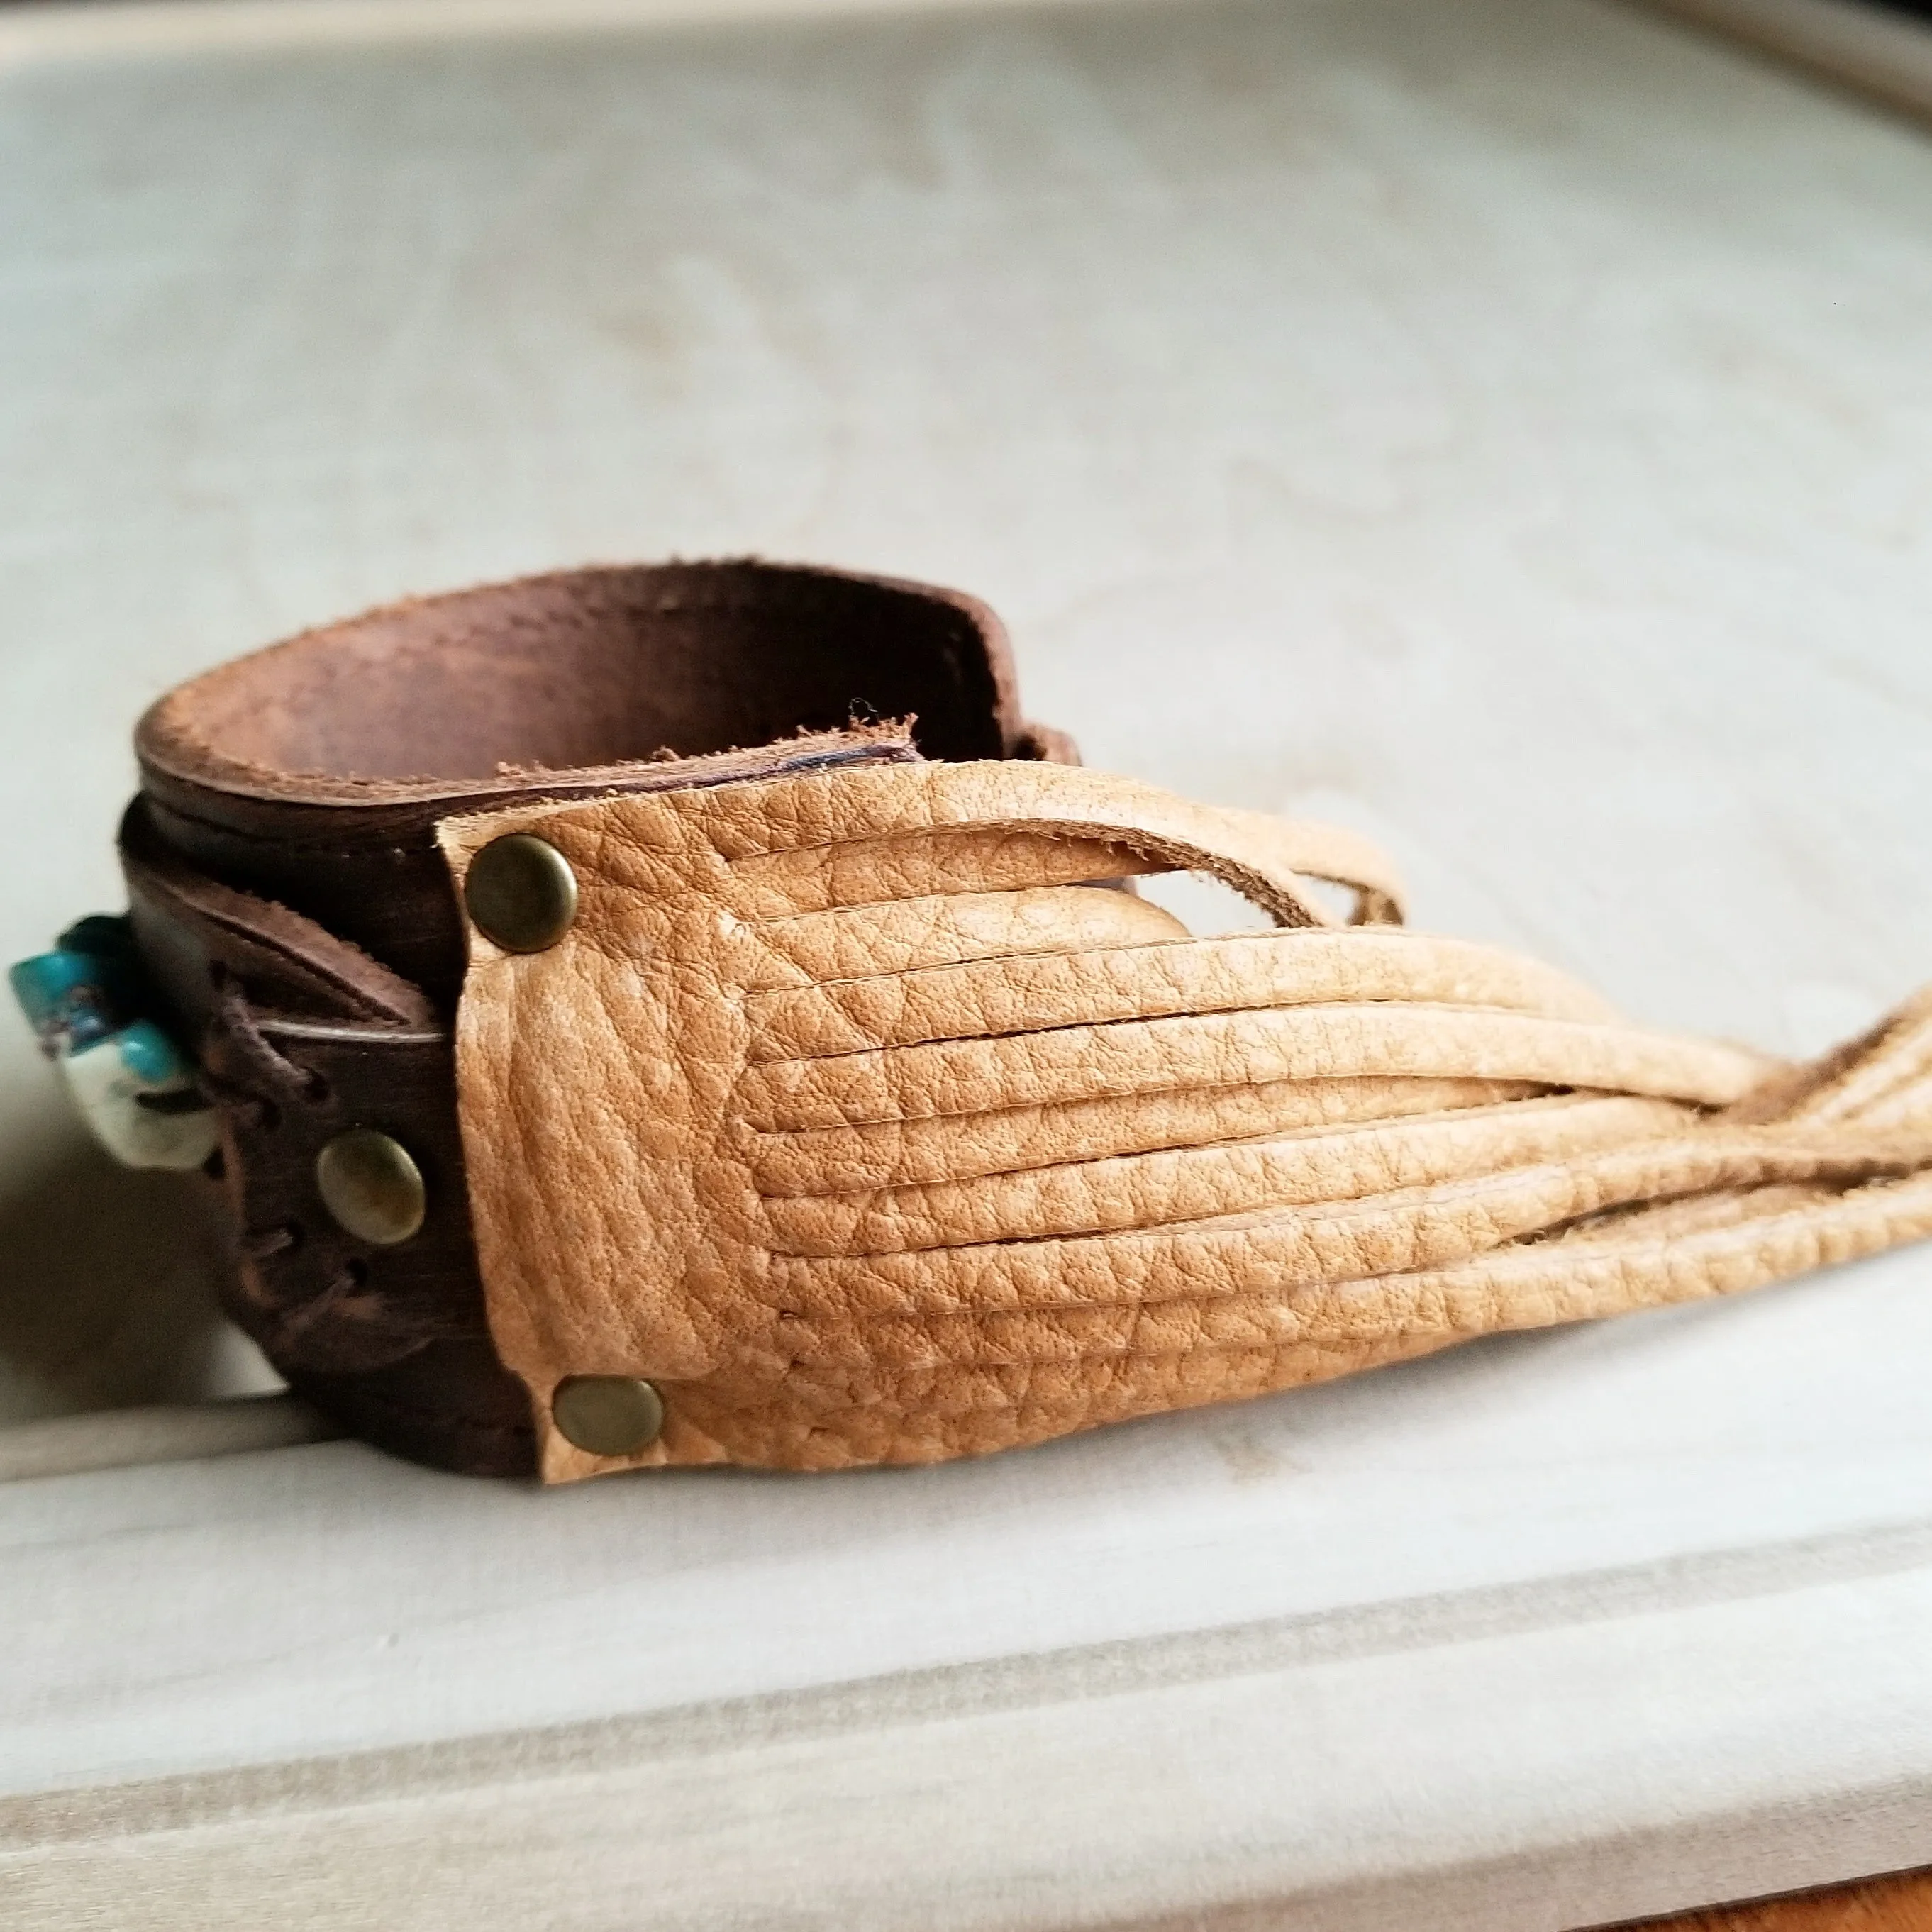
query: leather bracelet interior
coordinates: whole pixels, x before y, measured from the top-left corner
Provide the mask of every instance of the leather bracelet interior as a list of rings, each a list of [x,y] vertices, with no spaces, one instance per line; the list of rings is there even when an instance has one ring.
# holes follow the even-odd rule
[[[230,1311],[298,1392],[371,1442],[448,1468],[561,1480],[638,1466],[722,1462],[796,1469],[932,1460],[1014,1447],[1146,1413],[1250,1396],[1425,1353],[1468,1338],[1742,1288],[1932,1232],[1932,1004],[1925,995],[1814,1066],[1635,1026],[1565,976],[1501,951],[1406,932],[1391,868],[1352,835],[1184,800],[1078,766],[1066,740],[1022,723],[1004,634],[985,607],[955,592],[819,570],[730,562],[584,570],[392,607],[238,660],[165,697],[138,728],[142,788],[122,826],[128,920],[88,920],[14,979],[85,1111],[124,1157],[206,1171],[232,1233]],[[1197,936],[1122,884],[1174,869],[1214,875],[1265,910],[1276,929]],[[1320,881],[1353,902],[1339,922]]]

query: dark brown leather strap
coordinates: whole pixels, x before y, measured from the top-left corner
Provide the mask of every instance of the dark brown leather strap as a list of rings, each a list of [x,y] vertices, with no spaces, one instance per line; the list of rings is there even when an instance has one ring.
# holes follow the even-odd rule
[[[484,1320],[457,1129],[448,1022],[464,969],[463,926],[434,834],[444,817],[533,798],[572,798],[724,784],[848,764],[1007,757],[1072,760],[1068,741],[1022,722],[1004,634],[986,607],[954,592],[822,570],[737,562],[585,569],[397,605],[302,636],[212,671],[160,700],[136,730],[143,786],[122,829],[131,916],[146,962],[184,1038],[197,1050],[222,1122],[221,1182],[236,1235],[230,1311],[294,1386],[357,1432],[412,1458],[475,1472],[524,1473],[532,1467],[532,1432],[521,1386],[498,1362]],[[348,1126],[374,1126],[403,1141],[423,1169],[430,1207],[421,1233],[397,1248],[370,1249],[334,1224],[316,1192],[316,1155]]]
[[[446,1011],[462,976],[462,938],[433,830],[441,818],[521,801],[712,784],[836,763],[911,756],[902,733],[866,734],[865,720],[910,720],[920,754],[950,759],[1034,755],[1018,713],[1010,653],[998,619],[976,601],[952,592],[816,569],[728,562],[568,572],[389,607],[236,661],[166,696],[142,718],[135,737],[150,819],[158,837],[211,877],[303,912],[419,986]]]

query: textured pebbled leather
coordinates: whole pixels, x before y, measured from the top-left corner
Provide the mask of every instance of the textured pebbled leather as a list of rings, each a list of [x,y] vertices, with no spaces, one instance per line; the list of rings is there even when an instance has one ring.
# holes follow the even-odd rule
[[[489,1323],[500,1354],[530,1391],[542,1474],[554,1482],[629,1466],[724,1462],[797,1469],[928,1460],[1002,1449],[1155,1410],[1236,1399],[1421,1354],[1474,1336],[1741,1289],[1932,1232],[1932,1002],[1923,997],[1872,1034],[1810,1069],[1629,1024],[1588,990],[1531,961],[1402,930],[1390,868],[1352,836],[1188,802],[1126,780],[1034,763],[880,764],[710,790],[512,807],[446,820],[439,834],[457,884],[476,850],[508,830],[534,830],[566,854],[580,882],[576,925],[548,952],[510,956],[473,932],[457,1021],[458,1101]],[[662,1437],[635,1457],[590,1456],[550,1426],[555,1384],[580,1374],[648,1376],[667,1404]],[[1184,867],[1217,875],[1271,914],[1274,932],[1197,939],[1145,902],[1082,883]],[[1310,879],[1354,887],[1357,923],[1333,924]]]

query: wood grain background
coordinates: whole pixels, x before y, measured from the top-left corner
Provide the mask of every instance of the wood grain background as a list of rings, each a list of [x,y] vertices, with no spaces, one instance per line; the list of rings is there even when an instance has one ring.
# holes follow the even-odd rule
[[[1664,1921],[1648,1922],[1644,1932],[1932,1932],[1932,1874],[1918,1871],[1879,1878],[1856,1885],[1756,1904],[1702,1910]]]
[[[968,585],[1012,622],[1034,710],[1077,731],[1092,763],[1222,802],[1341,820],[1390,844],[1418,886],[1418,922],[1552,957],[1648,1020],[1805,1053],[1858,1028],[1932,971],[1932,671],[1923,615],[1932,598],[1932,148],[1917,130],[1658,18],[1591,0],[1235,0],[646,31],[618,0],[279,0],[274,7],[0,8],[1,466],[0,814],[12,824],[0,958],[34,951],[77,911],[120,903],[111,850],[134,715],[166,685],[234,651],[381,598],[597,557],[764,550]],[[386,1932],[815,1924],[842,1932],[976,1932],[1106,1921],[1365,1932],[1546,1932],[1932,1860],[1931,1252],[1714,1306],[1526,1338],[1224,1414],[1174,1417],[1012,1460],[814,1487],[711,1479],[544,1497],[436,1478],[338,1442],[10,1484],[0,1498],[0,1918],[9,1932],[375,1926]],[[23,1029],[0,1028],[0,1414],[14,1420],[230,1387],[185,1222],[81,1148]],[[1910,1925],[1924,1906],[1898,1885],[1750,1911],[1747,1927]]]

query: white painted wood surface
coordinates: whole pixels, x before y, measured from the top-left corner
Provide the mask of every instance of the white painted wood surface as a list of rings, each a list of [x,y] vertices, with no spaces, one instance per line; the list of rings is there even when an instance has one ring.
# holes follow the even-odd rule
[[[965,584],[1013,621],[1032,710],[1078,733],[1092,760],[1215,798],[1341,818],[1400,854],[1426,924],[1524,945],[1590,976],[1645,1017],[1810,1051],[1932,974],[1932,147],[1910,131],[1646,17],[1576,0],[1292,0],[667,26],[662,8],[558,5],[536,28],[478,0],[290,5],[0,15],[0,800],[10,840],[0,932],[10,957],[116,893],[108,845],[140,704],[230,652],[380,597],[584,558],[760,549]],[[1736,1303],[1478,1347],[1346,1384],[947,1470],[800,1480],[698,1474],[545,1495],[432,1476],[342,1444],[0,1486],[0,1924],[43,1926],[1147,1927],[1556,1928],[1932,1858],[1932,1259],[1909,1253]],[[247,1384],[166,1189],[107,1172],[76,1148],[22,1036],[0,1030],[0,1412],[16,1418]]]

